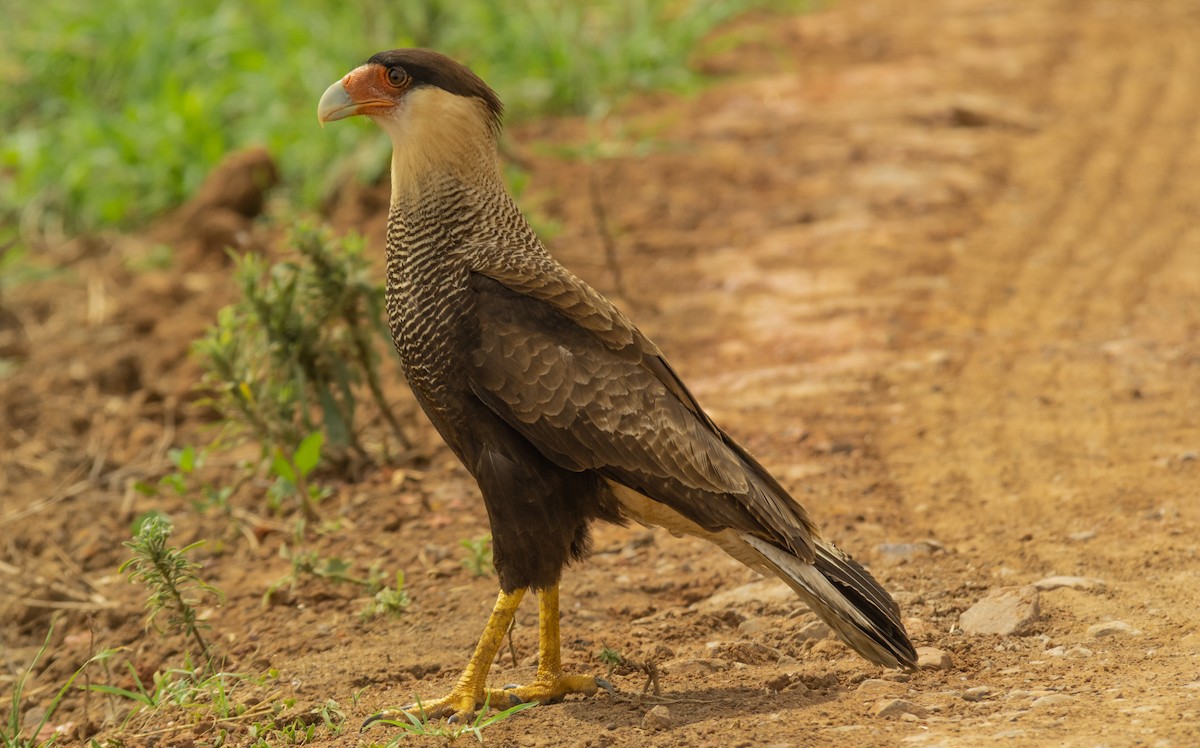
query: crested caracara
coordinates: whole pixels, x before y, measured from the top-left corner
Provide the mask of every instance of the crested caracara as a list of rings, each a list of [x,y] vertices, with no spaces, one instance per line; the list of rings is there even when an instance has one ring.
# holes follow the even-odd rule
[[[822,537],[805,509],[750,455],[708,417],[657,348],[620,310],[551,257],[507,193],[496,159],[502,107],[497,95],[466,67],[432,50],[400,49],[378,53],[325,90],[317,110],[321,123],[366,114],[392,138],[392,189],[386,241],[387,310],[396,348],[410,385],[429,419],[478,483],[490,521],[500,594],[483,634],[459,681],[444,698],[423,704],[429,716],[468,715],[486,702],[500,709],[522,701],[554,702],[571,693],[594,694],[602,680],[562,672],[559,647],[558,583],[565,565],[587,553],[590,522],[632,520],[707,539],[752,569],[781,578],[856,651],[871,662],[888,667],[912,667],[917,659],[894,601],[863,567]],[[488,691],[485,677],[526,589],[539,594],[539,658],[532,684]]]

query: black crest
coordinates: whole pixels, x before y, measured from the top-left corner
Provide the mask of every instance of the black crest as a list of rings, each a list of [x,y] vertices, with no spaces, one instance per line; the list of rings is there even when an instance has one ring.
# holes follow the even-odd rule
[[[414,48],[410,49],[396,49],[377,53],[368,60],[368,64],[373,63],[389,67],[400,66],[411,77],[416,85],[422,84],[435,86],[455,95],[479,98],[485,103],[491,113],[493,126],[499,130],[503,106],[497,94],[481,79],[466,66],[440,53],[431,50]]]

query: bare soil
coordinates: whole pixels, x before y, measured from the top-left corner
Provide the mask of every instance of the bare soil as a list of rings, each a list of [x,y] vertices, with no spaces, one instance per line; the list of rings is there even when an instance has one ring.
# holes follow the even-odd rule
[[[619,693],[531,710],[486,730],[492,745],[640,746],[879,745],[1200,745],[1200,144],[1200,4],[1184,0],[1132,3],[1080,0],[847,0],[811,16],[746,18],[729,30],[740,44],[699,63],[721,80],[698,96],[643,96],[601,124],[555,119],[512,130],[510,147],[533,165],[524,205],[560,227],[551,247],[563,262],[623,305],[667,354],[718,422],[763,460],[823,524],[824,532],[870,567],[899,600],[915,644],[949,652],[952,667],[888,675],[813,630],[802,604],[765,586],[721,602],[757,576],[702,542],[639,528],[597,527],[594,557],[568,571],[563,582],[564,659],[570,671],[604,673],[602,646],[657,667],[661,695],[640,696],[647,676],[630,666],[612,674]],[[262,605],[263,591],[290,569],[278,550],[290,537],[291,518],[269,516],[259,481],[236,494],[237,519],[192,512],[187,502],[138,495],[131,483],[164,474],[166,447],[205,443],[213,424],[191,389],[200,375],[186,348],[231,298],[228,265],[210,243],[168,224],[141,235],[65,241],[49,250],[66,271],[0,299],[0,345],[22,365],[0,385],[0,643],[4,650],[3,699],[60,612],[46,665],[29,684],[25,722],[35,721],[63,680],[93,652],[115,645],[146,675],[181,662],[179,644],[142,628],[142,593],[116,573],[132,518],[155,505],[175,518],[179,544],[203,537],[204,576],[228,596],[205,612],[232,671],[281,673],[267,699],[297,698],[297,714],[333,698],[349,716],[344,736],[318,730],[317,746],[388,740],[382,726],[358,737],[354,726],[378,709],[445,692],[471,650],[495,595],[495,577],[474,577],[463,565],[460,541],[488,533],[476,488],[424,421],[412,422],[427,459],[402,469],[368,469],[357,483],[337,482],[321,513],[341,524],[308,533],[320,555],[407,572],[412,605],[401,617],[362,621],[355,587],[308,581]],[[1044,590],[1033,630],[1011,637],[964,634],[958,616],[994,587],[1025,585],[1055,574],[1100,578],[1103,588]],[[72,693],[52,723],[72,725],[66,745],[97,732],[132,745],[210,745],[215,726],[139,719],[123,730],[111,725],[113,701]],[[385,187],[343,197],[331,214],[339,229],[358,228],[381,250]],[[536,651],[536,605],[526,604],[492,682],[526,680]],[[221,243],[276,247],[277,232],[227,206],[206,221]],[[178,248],[171,270],[131,271],[129,265],[165,237]],[[878,702],[896,697],[915,704],[899,717],[875,716]],[[90,681],[132,685],[124,670],[91,668]],[[663,730],[643,726],[644,714],[661,702],[671,714]],[[1133,630],[1097,639],[1087,628],[1116,619]],[[390,394],[411,419],[411,401],[394,374]],[[229,722],[233,744],[248,743],[244,722]]]

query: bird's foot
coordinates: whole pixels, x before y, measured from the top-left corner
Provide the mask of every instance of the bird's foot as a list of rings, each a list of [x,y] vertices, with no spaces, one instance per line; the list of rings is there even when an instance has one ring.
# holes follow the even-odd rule
[[[566,696],[572,694],[580,694],[584,696],[594,696],[601,687],[611,694],[615,693],[613,686],[606,680],[589,676],[568,675],[539,672],[532,683],[523,686],[513,685],[506,686],[504,690],[498,693],[505,694],[514,699],[504,708],[520,703],[537,702],[543,704],[560,702]],[[497,705],[494,697],[491,704]]]
[[[537,699],[523,699],[512,690],[481,689],[476,692],[471,688],[456,687],[444,697],[428,701],[418,701],[397,709],[388,709],[373,715],[364,722],[362,729],[382,720],[396,720],[407,721],[410,715],[423,722],[427,722],[445,718],[451,723],[469,724],[474,720],[478,711],[490,709],[502,710]],[[594,685],[591,693],[595,692]]]
[[[403,707],[387,709],[373,715],[366,720],[360,729],[364,729],[376,722],[386,720],[398,720],[405,723],[413,716],[423,722],[428,722],[447,717],[452,722],[469,722],[474,719],[477,709],[483,707],[489,694],[480,693],[476,694],[467,689],[456,688],[444,697],[428,701],[418,701]]]

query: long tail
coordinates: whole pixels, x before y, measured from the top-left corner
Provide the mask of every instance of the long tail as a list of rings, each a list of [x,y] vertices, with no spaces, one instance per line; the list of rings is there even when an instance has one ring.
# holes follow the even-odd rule
[[[899,608],[889,595],[861,565],[827,541],[816,540],[816,560],[811,564],[768,542],[747,533],[738,533],[741,539],[759,553],[774,572],[798,593],[816,614],[862,656],[878,665],[895,668],[915,668],[917,655],[900,618]]]

